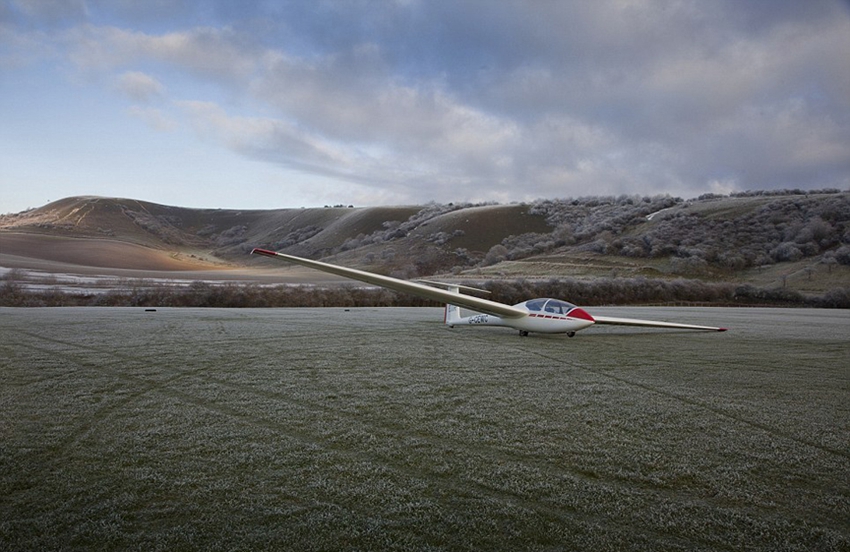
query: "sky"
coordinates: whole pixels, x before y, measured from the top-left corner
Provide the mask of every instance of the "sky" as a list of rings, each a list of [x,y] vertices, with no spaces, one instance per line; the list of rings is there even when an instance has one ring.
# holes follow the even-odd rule
[[[122,197],[184,207],[258,209],[342,204],[360,206],[493,201],[502,203],[599,195],[669,195],[686,198],[745,190],[850,188],[850,4],[845,0],[375,0],[301,1],[219,0],[0,0],[0,213],[12,213],[77,194]]]

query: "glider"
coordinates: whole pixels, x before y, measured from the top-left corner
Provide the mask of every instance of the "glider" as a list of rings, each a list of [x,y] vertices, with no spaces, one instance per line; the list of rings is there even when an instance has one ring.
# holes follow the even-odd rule
[[[520,335],[527,336],[529,332],[546,333],[566,333],[570,338],[578,331],[596,324],[610,324],[692,330],[726,331],[726,328],[635,319],[592,316],[582,308],[565,301],[549,298],[532,299],[513,306],[461,293],[461,291],[486,291],[455,284],[424,281],[409,281],[258,248],[254,248],[251,253],[284,260],[325,272],[429,299],[446,303],[445,323],[451,327],[458,325],[475,325],[511,327],[519,331]],[[460,307],[479,313],[465,317],[461,315]]]

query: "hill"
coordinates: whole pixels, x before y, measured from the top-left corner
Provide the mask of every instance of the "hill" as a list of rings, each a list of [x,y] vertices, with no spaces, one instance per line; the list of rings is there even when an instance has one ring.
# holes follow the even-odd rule
[[[52,262],[63,271],[147,271],[229,274],[237,280],[289,269],[248,255],[252,247],[262,247],[404,277],[439,275],[475,280],[572,278],[585,279],[635,277],[747,283],[767,287],[786,287],[808,293],[850,287],[850,193],[828,190],[817,192],[744,193],[731,196],[709,195],[687,201],[667,196],[646,197],[628,196],[547,200],[511,205],[429,204],[424,206],[243,210],[181,208],[128,199],[72,196],[26,212],[0,216],[0,267],[48,269]]]
[[[501,248],[489,251],[480,273],[485,274],[556,276],[565,273],[575,276],[594,277],[638,276],[660,278],[691,278],[707,281],[740,281],[762,286],[788,287],[804,292],[820,292],[839,287],[847,287],[850,279],[850,194],[833,190],[820,193],[808,192],[743,193],[733,196],[709,195],[686,201],[676,198],[590,198],[536,202],[530,213],[542,213],[553,229],[547,236],[518,236],[503,242]]]
[[[484,250],[514,234],[548,229],[542,216],[526,216],[527,206],[411,206],[356,208],[335,207],[304,209],[242,210],[180,208],[128,199],[93,197],[70,197],[26,212],[0,216],[0,242],[5,259],[15,256],[20,264],[26,258],[106,268],[139,268],[143,266],[153,270],[222,269],[257,265],[247,255],[253,247],[260,246],[311,257],[339,256],[360,263],[381,265],[387,271],[412,264],[421,266],[422,257],[439,257],[450,237],[476,251]],[[376,264],[374,251],[378,245],[388,245],[381,250]],[[452,266],[451,262],[442,259],[434,264]]]

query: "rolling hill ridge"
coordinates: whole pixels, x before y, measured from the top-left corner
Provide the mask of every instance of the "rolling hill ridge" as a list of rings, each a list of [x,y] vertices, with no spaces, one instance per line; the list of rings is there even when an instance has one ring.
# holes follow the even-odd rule
[[[109,270],[204,271],[268,271],[272,262],[247,255],[253,247],[262,247],[404,277],[443,275],[472,279],[652,277],[747,282],[759,285],[791,285],[802,292],[850,287],[850,193],[833,190],[814,192],[751,192],[728,196],[707,195],[690,201],[666,196],[645,197],[631,196],[546,200],[510,205],[431,204],[420,206],[246,210],[180,208],[130,199],[85,196],[67,198],[21,213],[0,216],[0,267],[39,268],[49,263]]]

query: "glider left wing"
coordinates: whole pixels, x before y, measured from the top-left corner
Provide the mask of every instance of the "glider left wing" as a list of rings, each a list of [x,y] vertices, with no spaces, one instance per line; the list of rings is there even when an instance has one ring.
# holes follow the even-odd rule
[[[432,287],[427,285],[331,264],[258,248],[254,248],[251,253],[276,258],[332,274],[365,282],[371,284],[433,300],[504,318],[521,318],[528,315],[526,310],[501,303]]]

